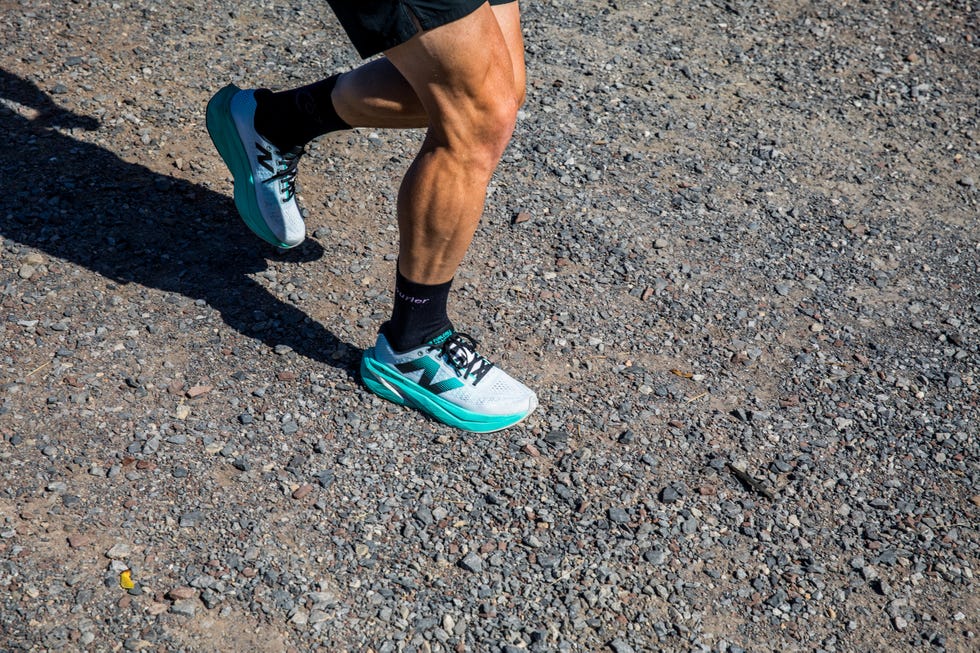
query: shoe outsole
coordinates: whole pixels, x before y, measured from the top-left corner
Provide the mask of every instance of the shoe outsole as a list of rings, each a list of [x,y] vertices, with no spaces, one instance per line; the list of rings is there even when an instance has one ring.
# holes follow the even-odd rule
[[[537,398],[533,394],[527,410],[513,415],[484,415],[467,410],[453,404],[428,391],[375,358],[374,348],[370,348],[363,355],[360,368],[362,379],[367,387],[375,394],[396,404],[415,408],[448,425],[466,431],[478,433],[488,433],[498,431],[515,425],[527,418],[537,406]]]
[[[206,118],[206,126],[213,143],[234,177],[234,202],[239,215],[252,232],[265,241],[282,250],[293,248],[300,243],[284,243],[273,234],[266,224],[259,209],[254,190],[254,182],[248,157],[231,114],[231,102],[235,95],[242,90],[233,84],[229,84],[216,93],[207,105]]]

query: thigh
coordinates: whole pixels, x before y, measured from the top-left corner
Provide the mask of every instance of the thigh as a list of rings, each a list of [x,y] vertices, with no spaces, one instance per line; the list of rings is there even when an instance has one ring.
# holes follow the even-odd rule
[[[430,114],[432,109],[444,109],[455,101],[475,98],[504,89],[513,96],[513,78],[508,46],[496,17],[489,4],[485,3],[466,16],[436,28],[418,33],[414,38],[389,50],[384,53],[411,85]]]

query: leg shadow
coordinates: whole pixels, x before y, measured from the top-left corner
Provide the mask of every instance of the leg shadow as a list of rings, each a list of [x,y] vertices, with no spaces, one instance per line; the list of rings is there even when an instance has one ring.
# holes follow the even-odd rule
[[[32,83],[0,68],[0,132],[4,137],[5,154],[0,154],[0,236],[89,269],[119,283],[133,283],[202,300],[218,311],[230,328],[270,346],[287,345],[300,355],[346,370],[354,379],[361,350],[338,338],[294,306],[280,301],[248,276],[268,267],[260,242],[236,221],[232,199],[197,185],[156,173],[140,165],[128,163],[103,148],[73,139],[53,128],[95,130],[98,121],[60,108]],[[324,254],[321,246],[309,240],[300,247],[281,255],[287,260],[299,262],[318,259]]]

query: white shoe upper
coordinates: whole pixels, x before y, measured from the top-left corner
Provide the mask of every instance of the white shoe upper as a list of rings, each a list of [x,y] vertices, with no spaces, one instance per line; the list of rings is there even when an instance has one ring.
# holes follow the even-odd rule
[[[252,182],[259,210],[267,226],[282,243],[290,247],[300,244],[305,238],[305,225],[295,198],[295,163],[296,153],[285,153],[259,134],[254,127],[256,104],[253,90],[241,90],[231,99],[230,111],[248,158],[252,174]]]

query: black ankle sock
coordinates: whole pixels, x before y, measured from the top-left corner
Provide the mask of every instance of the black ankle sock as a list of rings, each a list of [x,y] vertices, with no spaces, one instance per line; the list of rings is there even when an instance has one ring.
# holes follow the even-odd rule
[[[340,74],[336,74],[326,79],[298,88],[275,93],[265,89],[256,90],[255,96],[257,104],[254,124],[257,131],[281,150],[304,146],[317,137],[332,131],[351,128],[338,116],[331,99],[331,93]]]
[[[433,285],[420,284],[410,281],[397,270],[394,305],[390,320],[384,326],[383,331],[389,342],[396,351],[405,351],[419,346],[448,329],[453,328],[447,314],[446,305],[453,280],[441,284]]]

